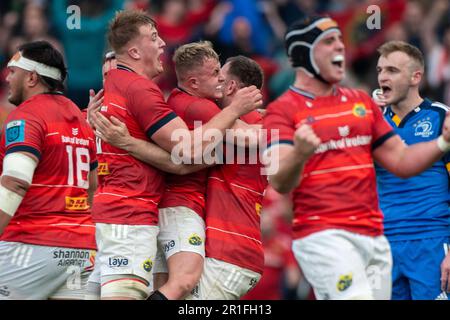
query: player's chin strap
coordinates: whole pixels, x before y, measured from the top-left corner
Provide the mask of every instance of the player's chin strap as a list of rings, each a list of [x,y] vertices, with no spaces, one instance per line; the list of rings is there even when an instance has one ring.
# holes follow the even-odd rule
[[[2,176],[8,176],[16,178],[26,182],[26,183],[31,184],[35,169],[37,166],[37,162],[30,157],[22,153],[17,152],[6,155],[3,161],[3,172]],[[12,217],[16,212],[22,201],[23,197],[12,191],[6,188],[0,183],[0,209],[8,215]]]
[[[29,71],[34,71],[38,74],[58,81],[62,81],[61,73],[59,69],[54,67],[49,66],[45,64],[37,62],[33,60],[26,58],[22,56],[21,52],[17,52],[11,59],[6,67],[17,67]]]

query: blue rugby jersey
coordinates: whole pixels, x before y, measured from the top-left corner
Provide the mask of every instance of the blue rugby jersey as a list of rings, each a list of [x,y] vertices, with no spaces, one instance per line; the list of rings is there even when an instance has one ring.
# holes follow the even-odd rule
[[[450,235],[449,192],[449,184],[450,154],[446,154],[441,160],[434,163],[432,167],[417,176],[406,179],[398,178],[380,166],[376,164],[377,182],[380,206],[384,214],[384,225],[385,235],[391,240],[409,240],[427,237],[446,236]],[[390,106],[385,109],[384,114],[385,118],[392,126],[406,144],[410,145],[435,139],[441,134],[443,121],[448,107],[440,103],[425,99],[420,105],[409,113],[401,120],[392,110]]]

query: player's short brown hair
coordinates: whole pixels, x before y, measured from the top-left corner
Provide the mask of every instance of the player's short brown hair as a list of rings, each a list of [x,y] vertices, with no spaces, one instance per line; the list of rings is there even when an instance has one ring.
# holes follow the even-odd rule
[[[377,51],[380,55],[385,57],[392,53],[397,51],[402,52],[409,56],[413,60],[416,62],[421,69],[424,69],[425,64],[423,55],[421,51],[416,47],[410,44],[403,41],[390,41],[380,46]]]
[[[175,67],[176,74],[178,79],[181,80],[185,77],[188,72],[197,67],[201,67],[206,59],[214,59],[219,61],[219,56],[214,50],[211,42],[207,41],[197,41],[199,42],[194,42],[183,45],[177,48],[173,56],[173,60]]]
[[[240,55],[231,57],[226,60],[226,63],[231,63],[228,70],[229,74],[237,78],[241,83],[243,87],[254,85],[259,89],[261,89],[263,84],[264,78],[264,74],[262,69],[259,64],[255,61],[247,57]]]
[[[139,27],[146,25],[150,25],[156,28],[156,23],[148,14],[143,11],[137,10],[126,10],[117,12],[115,17],[111,21],[109,26],[108,37],[108,41],[111,47],[115,52],[120,54],[129,41],[133,40],[140,35]]]

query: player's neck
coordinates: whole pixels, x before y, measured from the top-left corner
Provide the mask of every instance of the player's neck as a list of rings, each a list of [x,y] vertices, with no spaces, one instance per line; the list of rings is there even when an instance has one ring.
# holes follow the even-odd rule
[[[117,64],[125,67],[130,69],[136,73],[147,78],[151,80],[152,78],[148,76],[145,72],[145,67],[140,65],[139,63],[134,63],[118,57],[117,60]]]
[[[314,77],[311,77],[305,74],[298,70],[295,81],[293,85],[295,87],[313,94],[315,96],[328,96],[333,94],[334,85],[332,84],[325,83],[321,81]]]
[[[37,95],[48,93],[50,93],[49,92],[48,88],[42,85],[38,85],[38,86],[32,88],[28,88],[28,90],[25,90],[24,93],[24,101],[25,101]]]
[[[207,99],[211,99],[200,94],[192,88],[183,84],[184,83],[178,83],[178,89],[179,89],[188,94],[195,97]]]
[[[391,107],[395,114],[401,119],[402,119],[413,110],[417,107],[423,102],[423,98],[420,96],[418,92],[415,93],[408,96],[403,100],[396,104],[392,104]]]

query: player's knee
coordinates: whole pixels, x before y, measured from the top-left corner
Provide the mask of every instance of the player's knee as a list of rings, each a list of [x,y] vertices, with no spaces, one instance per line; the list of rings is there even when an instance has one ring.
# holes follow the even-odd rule
[[[144,284],[141,280],[137,279],[118,279],[107,282],[102,285],[101,292],[101,299],[115,299],[120,298],[138,300],[144,300],[148,297],[149,291],[148,286]]]

